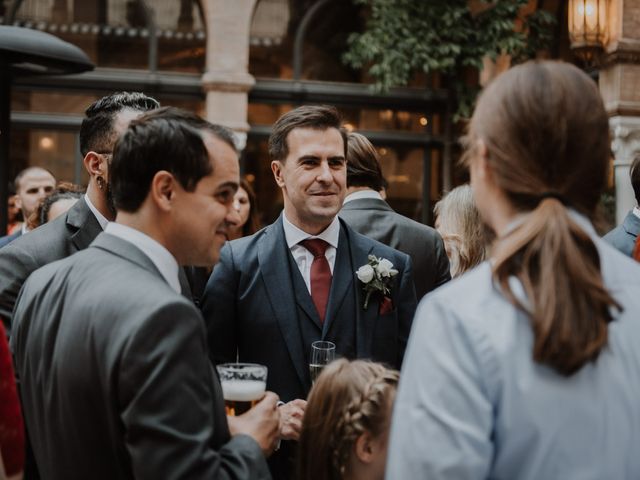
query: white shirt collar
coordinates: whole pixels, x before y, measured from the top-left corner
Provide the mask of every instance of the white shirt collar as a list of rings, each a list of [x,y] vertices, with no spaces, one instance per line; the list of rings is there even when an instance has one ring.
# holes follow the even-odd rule
[[[181,288],[178,275],[179,269],[178,263],[171,253],[162,245],[154,239],[138,230],[124,225],[112,222],[108,222],[104,231],[131,243],[141,250],[153,263],[166,281],[177,293],[181,293]]]
[[[27,227],[27,223],[26,221],[22,223],[21,228],[21,235],[23,235],[30,231],[31,230]]]
[[[351,201],[361,199],[376,199],[383,200],[379,192],[369,189],[367,190],[362,190],[351,193],[345,197],[344,202],[343,200],[343,205]]]
[[[101,227],[103,231],[105,230],[109,221],[105,216],[101,214],[98,210],[92,203],[87,194],[85,194],[84,199],[92,213],[93,213]]]
[[[340,225],[338,216],[336,215],[333,220],[326,229],[317,235],[312,235],[302,230],[291,223],[287,218],[286,213],[283,212],[283,223],[285,238],[290,249],[304,240],[311,238],[318,238],[324,240],[337,250],[340,230]]]
[[[636,206],[633,210],[633,214],[639,218],[640,218],[640,207]]]

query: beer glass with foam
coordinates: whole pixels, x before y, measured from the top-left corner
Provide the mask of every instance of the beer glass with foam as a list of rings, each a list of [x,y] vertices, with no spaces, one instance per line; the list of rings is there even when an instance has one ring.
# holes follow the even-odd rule
[[[267,367],[263,365],[246,363],[227,363],[216,366],[220,378],[227,415],[236,416],[243,414],[251,408],[264,397],[266,388],[267,372]]]

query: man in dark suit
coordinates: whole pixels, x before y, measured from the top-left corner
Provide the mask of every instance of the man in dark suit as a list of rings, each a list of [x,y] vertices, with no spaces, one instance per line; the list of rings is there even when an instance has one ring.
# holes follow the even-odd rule
[[[331,107],[303,106],[286,113],[275,123],[269,142],[272,171],[284,198],[284,211],[277,221],[252,236],[230,242],[223,248],[220,261],[208,282],[202,302],[213,363],[236,360],[266,364],[269,370],[268,388],[276,392],[288,404],[281,406],[281,436],[285,439],[297,440],[305,405],[304,401],[311,386],[309,367],[311,343],[320,339],[335,342],[338,357],[373,359],[400,368],[416,304],[409,256],[354,232],[337,217],[346,189],[346,137],[337,111]],[[369,255],[388,259],[399,272],[392,282],[388,298],[380,294],[373,295],[368,307],[364,308],[365,289],[354,273],[369,261]],[[285,442],[271,464],[274,478],[286,478],[290,473],[291,445]]]
[[[14,183],[16,192],[15,199],[15,206],[21,210],[24,221],[21,228],[16,232],[10,235],[0,237],[0,249],[29,231],[27,221],[32,214],[37,208],[42,199],[54,190],[56,181],[53,175],[47,170],[43,168],[35,166],[24,169],[15,178]]]
[[[640,155],[633,160],[630,169],[631,182],[636,201],[636,206],[626,216],[622,224],[618,226],[605,235],[603,239],[620,251],[626,255],[631,257],[633,255],[634,247],[640,233]]]
[[[109,164],[116,139],[124,132],[130,120],[149,110],[160,106],[157,101],[140,93],[116,93],[98,100],[87,109],[80,130],[80,147],[85,167],[89,175],[89,182],[86,195],[73,206],[67,213],[20,238],[0,250],[0,313],[9,334],[11,323],[12,313],[20,288],[31,273],[42,266],[86,248],[104,228],[109,220],[113,220],[115,213],[110,199]]]
[[[269,393],[251,410],[227,423],[220,385],[208,359],[204,322],[198,308],[180,294],[179,265],[211,265],[217,260],[229,226],[239,220],[231,204],[240,179],[238,160],[231,133],[180,110],[168,108],[150,112],[133,121],[115,147],[110,172],[117,216],[87,249],[35,271],[23,286],[14,315],[14,333],[11,340],[26,422],[39,470],[48,479],[182,478],[195,479],[270,479],[265,457],[276,446],[279,422],[276,394]]]
[[[347,196],[339,215],[350,227],[362,234],[379,241],[410,256],[413,264],[415,286],[418,299],[427,293],[450,280],[449,262],[442,239],[438,232],[432,228],[396,213],[381,196],[385,183],[377,151],[364,136],[357,133],[349,133],[348,138],[347,169]]]

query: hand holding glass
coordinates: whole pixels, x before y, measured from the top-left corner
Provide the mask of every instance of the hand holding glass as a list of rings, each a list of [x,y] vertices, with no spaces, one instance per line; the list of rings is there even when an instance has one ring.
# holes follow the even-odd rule
[[[241,415],[257,404],[265,395],[267,375],[267,367],[263,365],[246,363],[227,363],[216,366],[218,372],[222,388],[227,416],[236,416]]]
[[[310,374],[313,383],[320,374],[323,368],[328,364],[335,359],[335,352],[336,346],[334,343],[327,341],[317,341],[312,343],[312,347],[310,359]]]

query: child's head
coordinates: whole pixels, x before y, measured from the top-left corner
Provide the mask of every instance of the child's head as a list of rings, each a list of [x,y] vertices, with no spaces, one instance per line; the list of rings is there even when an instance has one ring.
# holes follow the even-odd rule
[[[366,478],[374,480],[383,478],[386,461],[387,446],[392,407],[398,380],[398,372],[375,363],[360,360],[350,361],[341,358],[326,367],[311,390],[306,408],[300,441],[299,462],[299,478],[323,480]]]

